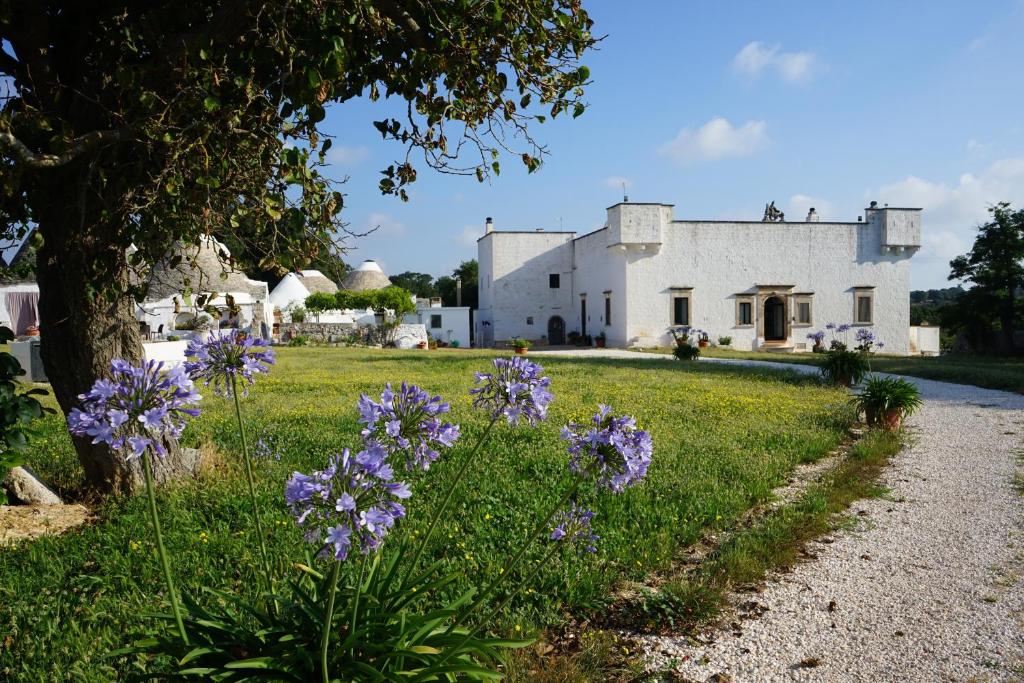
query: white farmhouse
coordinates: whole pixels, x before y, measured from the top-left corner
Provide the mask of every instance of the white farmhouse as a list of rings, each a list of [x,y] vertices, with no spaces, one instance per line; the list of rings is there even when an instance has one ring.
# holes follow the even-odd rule
[[[832,322],[870,328],[886,345],[886,353],[912,353],[909,320],[909,260],[921,245],[921,209],[870,206],[857,222],[819,222],[813,208],[804,222],[772,222],[674,220],[673,205],[623,202],[608,208],[606,227],[578,237],[575,232],[495,231],[489,218],[485,235],[478,240],[479,278],[478,339],[486,346],[516,337],[562,344],[570,331],[596,336],[604,332],[609,347],[668,345],[670,326],[687,325],[707,331],[713,341],[719,336],[731,336],[734,349],[797,351],[811,349],[807,334]]]

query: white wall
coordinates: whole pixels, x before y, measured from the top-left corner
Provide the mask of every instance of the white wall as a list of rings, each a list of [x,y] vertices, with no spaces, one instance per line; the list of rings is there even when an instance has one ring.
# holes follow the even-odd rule
[[[424,325],[426,329],[435,340],[447,342],[458,341],[459,347],[464,348],[470,348],[470,307],[424,307],[404,316],[403,322],[412,324],[416,323]],[[432,327],[432,316],[440,316],[441,324],[437,327]]]
[[[566,331],[583,331],[579,301],[584,294],[587,301],[586,333],[595,336],[604,330],[610,346],[668,344],[672,288],[691,288],[690,322],[713,337],[731,336],[734,349],[756,349],[765,342],[758,334],[763,311],[755,297],[753,326],[736,325],[736,294],[757,295],[759,285],[787,285],[786,294],[808,293],[812,302],[812,323],[802,327],[795,322],[795,300],[789,298],[790,346],[810,348],[806,335],[830,322],[853,323],[855,287],[873,286],[873,333],[886,344],[885,352],[910,353],[909,312],[909,258],[916,252],[920,223],[917,210],[889,209],[867,222],[848,223],[671,221],[671,206],[619,204],[609,209],[609,227],[578,238],[562,233],[491,232],[479,240],[481,321],[491,320],[496,342],[516,336],[538,339],[548,316],[557,312],[566,319]],[[571,271],[559,290],[547,289],[548,273]],[[611,292],[612,324],[604,320],[605,292]],[[535,325],[526,326],[526,317],[533,315]]]
[[[480,323],[491,322],[494,341],[499,342],[516,337],[537,340],[547,335],[549,318],[558,315],[565,321],[567,333],[571,328],[570,318],[574,313],[572,305],[572,240],[574,232],[490,232],[478,241]],[[549,286],[550,274],[560,274],[560,286],[554,289]]]

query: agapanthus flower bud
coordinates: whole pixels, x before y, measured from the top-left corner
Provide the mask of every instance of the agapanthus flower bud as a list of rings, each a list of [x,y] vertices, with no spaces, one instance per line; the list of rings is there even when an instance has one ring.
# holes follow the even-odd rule
[[[179,439],[188,418],[198,416],[200,411],[192,406],[202,399],[194,390],[193,383],[180,366],[165,370],[163,362],[149,361],[141,367],[135,367],[126,361],[118,359],[111,362],[111,379],[98,379],[89,391],[78,396],[82,406],[72,409],[68,416],[69,431],[76,436],[92,437],[92,443],[105,443],[115,450],[127,447],[130,452],[125,459],[139,457],[149,447],[162,457],[165,451],[161,442],[163,438]]]
[[[357,403],[360,414],[359,422],[365,426],[361,433],[366,444],[377,444],[390,454],[404,456],[406,469],[419,468],[426,470],[439,456],[438,448],[450,448],[459,438],[460,430],[458,425],[441,421],[438,416],[450,411],[450,405],[442,401],[440,396],[431,396],[419,387],[403,382],[397,394],[393,391],[391,384],[387,384],[378,403],[364,394]]]
[[[185,370],[194,380],[203,382],[205,387],[213,384],[215,393],[224,396],[231,396],[232,378],[242,386],[241,391],[243,396],[247,394],[247,386],[253,385],[255,375],[269,372],[269,366],[275,363],[275,356],[267,341],[235,330],[225,330],[211,333],[205,341],[195,338],[189,342],[186,352],[187,356],[194,359],[185,363]]]
[[[488,373],[476,372],[476,381],[479,386],[473,388],[469,392],[477,397],[473,401],[474,406],[486,410],[494,418],[504,416],[510,424],[515,424],[522,418],[532,425],[547,418],[548,405],[553,397],[548,389],[551,379],[542,375],[543,368],[521,356],[510,358],[495,358],[493,364],[496,372]]]
[[[327,468],[308,475],[295,471],[286,484],[285,499],[298,525],[306,530],[306,541],[320,547],[319,556],[345,561],[353,550],[366,554],[375,551],[398,520],[405,517],[405,508],[399,501],[411,497],[411,491],[406,483],[393,481],[393,469],[386,461],[387,453],[379,444],[373,444],[353,456],[348,449],[334,457]]]
[[[550,535],[550,540],[572,545],[577,545],[585,552],[593,553],[597,551],[596,544],[600,537],[592,532],[591,522],[596,514],[573,503],[569,509],[559,512],[553,520],[555,524]]]
[[[569,442],[568,451],[570,455],[569,467],[572,472],[586,476],[594,476],[599,487],[618,493],[640,481],[646,474],[653,452],[652,440],[648,432],[638,429],[634,418],[630,416],[615,417],[608,406],[601,404],[590,425],[571,423],[562,429],[562,438]]]

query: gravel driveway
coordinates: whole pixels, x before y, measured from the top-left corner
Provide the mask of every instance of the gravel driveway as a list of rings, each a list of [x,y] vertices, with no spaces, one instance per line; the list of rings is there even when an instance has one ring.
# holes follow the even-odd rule
[[[920,387],[925,405],[909,420],[910,445],[896,457],[882,478],[891,495],[856,502],[850,512],[860,528],[835,534],[807,548],[818,557],[772,579],[754,599],[766,610],[761,616],[741,621],[738,629],[713,633],[713,641],[702,645],[671,637],[644,637],[655,664],[672,668],[687,681],[922,681],[1024,681],[1024,500],[1014,486],[1024,429],[1024,395],[908,377]],[[654,358],[658,355],[608,350],[605,355]],[[732,360],[736,363],[794,369],[801,366]]]

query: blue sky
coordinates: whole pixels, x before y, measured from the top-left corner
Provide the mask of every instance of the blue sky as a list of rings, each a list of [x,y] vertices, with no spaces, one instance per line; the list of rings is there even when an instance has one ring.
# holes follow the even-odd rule
[[[535,126],[534,133],[551,151],[542,169],[530,176],[515,158],[503,158],[503,174],[487,184],[421,169],[408,203],[378,194],[379,171],[405,152],[395,143],[383,142],[370,121],[385,116],[387,104],[359,101],[329,108],[326,130],[335,136],[329,176],[347,178],[345,220],[357,231],[379,226],[375,234],[350,242],[349,262],[375,257],[391,275],[408,269],[440,276],[476,254],[475,241],[489,215],[499,229],[559,229],[588,231],[603,225],[606,207],[621,199],[623,179],[632,200],[673,203],[677,219],[760,219],[764,204],[773,200],[792,218],[802,219],[811,205],[826,219],[854,220],[871,199],[897,206],[924,207],[924,248],[912,259],[912,287],[947,287],[948,259],[969,249],[976,224],[985,218],[987,205],[1003,199],[1024,207],[1024,94],[1019,73],[1024,61],[1024,0],[900,2],[735,2],[583,0],[605,41],[584,60],[594,80],[586,95],[591,108],[582,116]]]

